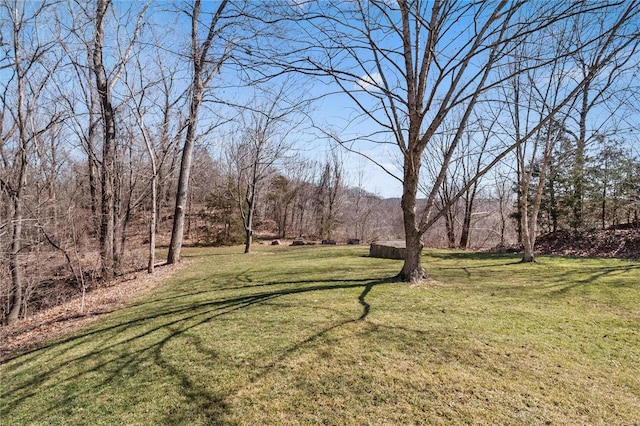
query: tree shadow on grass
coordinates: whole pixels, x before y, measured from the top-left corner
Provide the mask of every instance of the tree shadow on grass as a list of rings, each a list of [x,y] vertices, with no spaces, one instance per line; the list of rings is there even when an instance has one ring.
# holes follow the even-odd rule
[[[522,264],[520,258],[510,254],[501,254],[477,252],[435,252],[422,255],[427,259],[424,263],[428,270],[433,259],[440,260],[452,260],[465,261],[465,263],[451,266],[436,266],[440,270],[461,270],[465,271],[468,277],[471,276],[471,270],[476,270],[510,266]],[[474,265],[472,262],[483,262]],[[488,264],[487,261],[493,261]]]
[[[473,266],[460,266],[442,267],[438,267],[439,270],[460,270],[464,271],[467,275],[469,277],[473,274],[469,271],[487,269],[492,269],[498,267],[504,267],[523,264],[519,261],[515,261],[513,262],[504,262],[488,264],[484,264]]]
[[[637,272],[640,268],[639,264],[631,264],[616,266],[583,266],[540,269],[534,268],[528,271],[534,275],[528,276],[523,272],[519,272],[515,269],[510,269],[510,274],[505,276],[504,281],[480,287],[484,292],[499,297],[513,297],[525,299],[538,300],[542,297],[557,299],[570,295],[579,297],[580,291],[585,290],[592,285],[605,301],[606,299],[605,293],[625,288],[637,288],[640,292],[640,280],[633,277],[640,277]],[[464,269],[468,275],[468,279],[473,279],[472,271],[466,270],[471,268],[459,268]],[[580,290],[573,295],[572,290]]]
[[[561,274],[556,275],[552,283],[545,288],[550,289],[555,289],[549,294],[554,295],[562,295],[567,293],[574,289],[591,285],[596,284],[603,279],[622,275],[640,269],[640,265],[636,264],[629,264],[620,266],[606,267],[598,267],[578,268],[566,270]],[[616,288],[627,287],[635,284],[640,286],[637,282],[630,282],[629,280],[622,279],[604,283],[602,284],[609,288]],[[576,277],[583,275],[583,278]]]
[[[38,412],[33,412],[31,421],[37,422],[45,419],[48,411],[65,406],[70,406],[93,392],[98,393],[104,388],[122,380],[129,380],[149,365],[159,367],[165,380],[177,383],[189,409],[185,410],[171,410],[166,414],[164,424],[189,423],[188,413],[193,412],[211,422],[217,422],[227,409],[225,395],[202,384],[186,370],[182,369],[165,356],[172,351],[166,351],[167,345],[180,337],[188,336],[200,359],[214,359],[217,355],[204,344],[194,329],[224,316],[283,297],[315,291],[329,291],[362,288],[358,301],[362,308],[360,316],[335,323],[316,332],[282,352],[281,358],[316,340],[330,331],[349,323],[365,320],[372,307],[364,300],[374,286],[388,282],[384,280],[342,280],[297,282],[297,284],[311,284],[300,287],[287,287],[249,294],[245,293],[216,300],[188,301],[187,297],[202,296],[203,292],[198,291],[184,297],[183,303],[175,304],[179,297],[149,301],[126,308],[118,316],[66,338],[13,357],[0,365],[13,371],[29,368],[36,361],[41,372],[23,380],[18,376],[5,382],[0,396],[3,401],[2,415],[7,416],[28,400],[44,393],[57,396],[48,400],[51,405],[41,404]],[[82,381],[82,390],[75,385]],[[278,284],[291,285],[292,281]]]
[[[429,258],[451,260],[451,259],[462,260],[472,260],[476,261],[483,260],[496,260],[511,261],[515,259],[521,260],[522,255],[518,253],[496,253],[476,251],[432,251],[425,249],[423,252],[423,257]]]

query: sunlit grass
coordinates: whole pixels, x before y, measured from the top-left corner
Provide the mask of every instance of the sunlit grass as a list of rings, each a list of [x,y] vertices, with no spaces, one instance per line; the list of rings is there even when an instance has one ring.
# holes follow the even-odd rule
[[[365,247],[262,247],[250,255],[242,255],[239,248],[187,250],[195,264],[161,286],[155,295],[115,314],[70,338],[17,357],[0,366],[1,424],[9,424],[357,424],[640,424],[640,264],[623,261],[542,257],[539,264],[519,264],[518,256],[439,251],[425,251],[424,262],[432,279],[418,287],[383,281],[398,272],[401,262],[369,258]]]

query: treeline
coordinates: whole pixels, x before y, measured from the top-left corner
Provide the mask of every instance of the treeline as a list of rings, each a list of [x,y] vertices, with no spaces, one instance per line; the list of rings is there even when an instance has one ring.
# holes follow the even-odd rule
[[[541,233],[564,230],[581,233],[600,229],[617,228],[640,228],[639,214],[640,204],[640,161],[634,151],[613,135],[608,138],[597,138],[589,147],[583,159],[567,142],[558,144],[548,165],[548,176],[543,185],[543,194],[538,221]],[[531,165],[533,177],[538,177],[540,172],[540,161]],[[531,199],[538,186],[532,185],[527,196]]]
[[[289,240],[301,238],[314,243],[323,240],[336,240],[343,243],[350,239],[358,239],[364,243],[376,239],[401,238],[402,234],[398,200],[385,200],[359,187],[350,187],[345,179],[346,165],[335,156],[322,161],[301,158],[289,159],[286,174],[281,170],[273,169],[269,171],[255,192],[254,202],[255,206],[251,229],[263,243],[269,243],[277,238]],[[234,245],[247,243],[246,212],[249,208],[247,186],[237,173],[227,170],[221,162],[213,160],[205,150],[196,154],[194,165],[193,191],[187,205],[186,226],[185,234],[190,245]],[[164,209],[160,216],[164,219],[164,236],[168,234],[167,226],[171,223],[171,211]]]
[[[640,159],[633,144],[619,139],[614,135],[607,137],[593,136],[582,154],[575,147],[575,141],[567,131],[545,159],[543,155],[533,156],[520,171],[517,163],[498,170],[472,187],[459,199],[444,208],[445,214],[435,227],[426,233],[426,241],[451,248],[460,248],[516,245],[522,243],[522,224],[534,220],[536,228],[535,235],[561,231],[568,231],[575,234],[589,234],[599,230],[614,229],[640,229]],[[464,174],[460,173],[446,181],[439,191],[440,202],[445,205],[450,196],[464,186]],[[491,235],[481,241],[477,240],[477,232],[483,229],[490,231]],[[469,237],[474,231],[476,239],[470,244]],[[527,215],[527,221],[523,221],[523,214]]]

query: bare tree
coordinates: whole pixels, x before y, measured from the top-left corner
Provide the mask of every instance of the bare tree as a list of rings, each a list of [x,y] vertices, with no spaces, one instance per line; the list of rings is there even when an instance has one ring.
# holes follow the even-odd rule
[[[228,157],[233,168],[237,184],[236,193],[245,233],[245,253],[249,253],[251,248],[254,217],[260,194],[263,190],[266,179],[272,174],[291,151],[292,143],[289,138],[290,133],[299,125],[298,117],[302,107],[299,102],[287,98],[285,87],[281,86],[279,90],[270,97],[266,94],[261,103],[255,107],[244,111],[240,132],[232,140]]]
[[[351,200],[352,204],[350,208],[350,216],[353,221],[353,231],[349,230],[349,236],[354,235],[356,240],[365,240],[369,234],[371,221],[374,210],[374,205],[377,201],[377,197],[369,193],[364,189],[365,183],[365,173],[364,164],[361,164],[356,171],[356,186],[351,193]]]
[[[567,69],[571,64],[566,56],[557,53],[556,58],[548,67],[538,68],[531,67],[528,58],[535,58],[539,56],[537,50],[550,48],[541,43],[537,45],[528,45],[522,48],[531,50],[514,55],[513,67],[528,70],[523,73],[511,72],[514,76],[509,85],[505,85],[505,90],[512,89],[508,96],[514,100],[510,105],[510,120],[505,128],[513,129],[512,136],[515,141],[522,140],[518,145],[516,150],[518,194],[518,216],[521,242],[524,248],[523,261],[534,262],[534,249],[537,232],[537,225],[547,171],[555,146],[562,136],[564,124],[559,114],[538,130],[534,137],[522,141],[523,135],[529,133],[530,129],[552,110],[554,110],[560,101],[565,102],[563,88],[567,86]],[[550,46],[562,46],[567,40],[565,35]],[[568,106],[562,115],[566,118]],[[551,38],[555,38],[556,34],[551,34]],[[534,194],[529,194],[533,188]]]
[[[70,112],[67,121],[67,127],[74,132],[81,148],[86,153],[86,167],[91,215],[93,227],[89,232],[99,238],[100,218],[99,212],[100,208],[100,153],[99,155],[101,127],[100,107],[93,74],[93,33],[92,29],[93,12],[88,9],[92,6],[88,4],[81,7],[67,3],[63,13],[66,18],[57,18],[62,21],[70,18],[73,29],[69,32],[75,37],[69,37],[60,40],[60,47],[71,67],[73,89],[69,90],[69,80],[59,85],[59,98]],[[59,26],[66,25],[60,21]]]
[[[100,244],[103,279],[110,280],[115,275],[114,248],[115,232],[114,191],[116,128],[115,110],[112,104],[111,95],[112,84],[109,83],[107,73],[103,61],[104,28],[107,11],[111,4],[111,0],[97,0],[95,18],[94,41],[92,56],[92,61],[97,91],[99,98],[103,129],[101,188]]]
[[[109,9],[112,4],[111,0],[97,0],[94,21],[94,38],[92,54],[92,64],[100,107],[103,130],[101,169],[101,198],[100,247],[103,279],[109,280],[113,277],[117,269],[118,255],[116,234],[117,202],[116,179],[118,175],[116,169],[117,131],[116,112],[112,97],[113,88],[120,79],[135,45],[142,25],[147,6],[143,7],[139,12],[136,24],[128,44],[120,56],[119,60],[113,73],[108,73],[104,62],[105,26]],[[124,228],[122,233],[124,239]]]
[[[507,225],[512,212],[512,185],[508,177],[498,172],[494,176],[494,182],[493,187],[495,191],[494,197],[498,205],[499,221],[498,226],[499,230],[498,233],[500,237],[499,240],[499,247],[505,247],[507,240]]]
[[[123,81],[128,93],[128,102],[129,110],[135,119],[135,125],[142,139],[149,160],[150,170],[150,176],[148,184],[150,194],[149,235],[149,246],[147,268],[149,273],[154,273],[157,228],[160,206],[159,193],[162,177],[161,172],[174,153],[173,147],[175,139],[171,134],[172,112],[183,97],[173,91],[173,81],[176,77],[176,72],[167,59],[162,57],[157,50],[154,59],[143,64],[148,57],[148,52],[144,49],[137,49],[135,57],[135,65],[125,70]],[[147,197],[147,185],[143,185],[145,189],[135,201],[129,196],[129,207],[135,207]],[[125,249],[123,240],[121,250]],[[155,44],[159,45],[160,41],[156,40]],[[129,189],[134,189],[132,184]],[[130,167],[131,171],[136,167]]]
[[[191,19],[191,53],[190,57],[192,66],[191,97],[186,127],[186,132],[179,172],[177,192],[176,196],[172,231],[167,263],[171,264],[179,262],[183,240],[186,209],[188,198],[189,183],[194,145],[196,140],[199,112],[206,89],[210,84],[224,63],[229,57],[234,41],[223,41],[221,51],[215,51],[215,43],[221,39],[226,27],[233,25],[233,22],[228,22],[223,14],[228,4],[228,0],[222,0],[211,17],[204,40],[200,41],[201,27],[201,0],[195,0],[190,10],[186,13]]]
[[[479,127],[478,132],[469,129],[466,142],[462,144],[462,153],[461,157],[462,165],[462,180],[463,186],[468,188],[462,197],[464,205],[464,212],[460,237],[458,244],[458,248],[465,249],[469,248],[471,237],[471,232],[475,211],[476,199],[480,190],[479,185],[480,181],[474,178],[482,171],[483,159],[487,152],[488,145],[493,136],[495,121],[489,117],[485,119],[476,116],[474,127]],[[470,186],[466,184],[473,179],[473,181]]]
[[[160,122],[156,127],[158,144],[157,149],[159,160],[157,181],[158,187],[156,231],[160,224],[160,220],[163,214],[163,208],[170,208],[169,200],[172,196],[172,184],[179,152],[179,143],[182,138],[182,123],[181,104],[184,100],[186,93],[176,93],[179,79],[179,63],[175,62],[170,65],[162,58],[159,51],[155,61],[156,68],[159,73],[158,77],[161,95],[157,102],[160,116]]]
[[[340,223],[339,216],[341,205],[341,196],[344,190],[344,167],[342,159],[338,152],[332,151],[330,155],[321,166],[321,170],[315,191],[314,202],[317,234],[323,239],[331,240],[333,233]]]

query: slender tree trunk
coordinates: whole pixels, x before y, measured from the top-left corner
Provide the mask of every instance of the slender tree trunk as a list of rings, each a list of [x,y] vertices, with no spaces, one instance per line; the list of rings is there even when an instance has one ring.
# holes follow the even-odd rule
[[[251,249],[253,231],[252,227],[255,208],[255,195],[256,187],[254,182],[253,184],[249,185],[247,189],[247,195],[245,201],[247,205],[247,211],[245,215],[243,212],[243,218],[245,233],[245,246],[244,253],[250,253]],[[255,180],[255,169],[253,179]],[[242,212],[242,206],[240,206],[241,210]]]
[[[195,128],[197,120],[197,112],[201,98],[202,91],[194,87],[194,98],[192,101],[189,123],[184,146],[182,154],[174,212],[172,232],[167,261],[168,264],[173,264],[180,261],[181,250],[183,241],[186,207],[188,199],[188,191],[195,138]]]
[[[520,226],[522,236],[521,241],[523,245],[523,254],[522,263],[531,263],[535,262],[534,249],[531,232],[531,226],[530,228],[529,218],[528,203],[524,202],[526,203],[522,203],[521,209],[521,213]]]
[[[556,140],[552,133],[551,125],[548,127],[546,137],[535,196],[531,202],[525,194],[522,200],[522,214],[521,225],[522,231],[523,257],[522,262],[536,262],[534,252],[537,235],[537,226],[542,200],[548,165],[551,157]],[[523,187],[523,193],[528,195],[532,177],[532,171],[527,171],[526,177],[522,177],[524,182]]]
[[[465,203],[465,214],[463,220],[462,228],[460,237],[460,241],[458,247],[461,249],[467,249],[469,244],[470,233],[471,223],[471,207],[469,203]]]
[[[582,90],[582,105],[580,110],[579,125],[579,135],[576,144],[575,157],[573,169],[573,183],[574,187],[573,200],[573,211],[572,226],[576,231],[584,227],[583,209],[584,187],[584,177],[585,157],[587,133],[587,118],[589,107],[589,102],[588,97],[590,85],[587,81]]]
[[[602,197],[601,210],[601,228],[602,230],[606,229],[606,185],[603,189]]]
[[[218,58],[216,67],[208,70],[208,75],[205,82],[203,75],[212,41],[217,34],[215,30],[222,13],[229,1],[223,0],[218,6],[217,13],[212,17],[207,36],[201,46],[198,38],[201,1],[196,0],[191,13],[191,33],[193,69],[192,84],[192,94],[189,111],[186,136],[182,154],[175,205],[171,238],[167,260],[167,264],[173,264],[180,261],[181,250],[183,242],[185,216],[188,199],[188,193],[194,146],[195,142],[199,109],[203,99],[205,84],[210,81],[219,69],[226,57]]]
[[[114,242],[115,237],[114,208],[114,178],[115,156],[116,130],[114,110],[111,101],[111,96],[103,61],[104,20],[107,10],[110,5],[110,0],[98,0],[97,5],[94,40],[93,61],[97,90],[100,101],[104,130],[102,157],[101,190],[100,245],[101,258],[102,278],[106,280],[112,279],[115,273]]]
[[[139,118],[141,128],[149,156],[152,168],[151,191],[151,213],[149,223],[149,242],[148,265],[147,269],[149,274],[154,273],[155,261],[156,239],[158,212],[158,183],[159,177],[158,172],[158,168],[154,151],[141,114]]]
[[[120,230],[119,247],[118,247],[115,265],[115,272],[120,271],[124,260],[124,256],[127,238],[126,240],[128,225],[130,221],[132,213],[131,198],[129,198],[123,218],[121,219],[122,223]]]
[[[13,49],[17,82],[17,96],[16,115],[19,147],[16,158],[18,164],[17,171],[16,187],[13,192],[13,207],[11,243],[9,257],[9,264],[13,289],[11,309],[7,318],[9,324],[14,323],[19,319],[24,300],[23,278],[19,263],[18,255],[22,248],[23,204],[23,195],[26,184],[27,150],[27,137],[25,103],[25,82],[23,78],[21,61],[22,57],[22,51],[20,41],[19,28],[17,24],[18,8],[16,3],[14,11],[16,20],[13,26]]]
[[[11,309],[7,318],[9,324],[15,323],[19,319],[23,302],[24,294],[22,274],[19,263],[18,255],[22,247],[23,203],[23,192],[26,181],[26,155],[24,151],[25,146],[21,142],[20,164],[18,174],[17,187],[14,196],[14,212],[12,218],[12,231],[11,246],[9,256],[9,261],[13,290]]]
[[[455,212],[454,214],[455,204],[450,203],[450,196],[453,191],[453,186],[449,180],[449,175],[445,176],[440,189],[438,193],[443,212],[443,215],[445,223],[445,227],[447,243],[447,248],[452,249],[456,247],[455,228]]]
[[[298,231],[297,233],[299,237],[302,237],[303,235],[304,222],[303,222],[305,210],[304,206],[301,201],[298,205],[298,209],[297,207],[298,213]]]
[[[86,143],[87,145],[87,160],[89,184],[91,210],[92,216],[93,232],[95,236],[100,223],[98,212],[99,208],[98,191],[98,179],[97,162],[95,150],[95,115],[94,106],[95,102],[93,94],[93,90],[91,90],[91,105],[89,106],[89,126]]]
[[[155,162],[153,159],[153,173],[154,173],[151,184],[152,196],[152,203],[151,201],[152,210],[149,225],[149,241],[148,268],[148,273],[151,274],[154,272],[155,260],[156,236],[157,210],[157,175]]]
[[[506,228],[507,222],[503,200],[501,195],[499,200],[500,204],[499,208],[500,212],[500,247],[505,247],[506,240],[505,236],[506,232]]]
[[[287,202],[284,207],[284,212],[281,221],[281,225],[280,238],[284,239],[286,238],[287,224],[288,213],[289,207],[289,203]]]
[[[150,184],[151,188],[151,209],[149,221],[149,242],[148,263],[147,270],[150,275],[154,272],[155,262],[156,235],[159,204],[158,202],[159,170],[153,144],[146,125],[144,122],[144,113],[141,107],[142,101],[141,99],[135,110],[138,124],[148,153],[151,166],[152,175]],[[163,130],[161,136],[161,140],[165,141],[166,131],[166,126],[163,126]],[[130,89],[133,95],[133,90]],[[166,158],[166,152],[164,158]],[[165,115],[166,118],[166,110]]]
[[[555,192],[555,188],[554,179],[552,176],[549,187],[550,209],[550,213],[552,225],[552,232],[556,232],[558,228],[558,209],[556,197]],[[556,172],[553,172],[554,177]]]
[[[524,251],[523,262],[536,262],[534,253],[536,240],[538,231],[537,228],[540,209],[542,198],[543,187],[544,185],[546,164],[548,160],[546,158],[543,163],[536,194],[531,211],[530,216],[528,208],[525,209],[527,216],[525,223],[528,227],[526,233],[526,244],[524,244],[525,249]]]
[[[452,206],[448,206],[444,215],[445,221],[445,225],[447,237],[448,248],[451,249],[455,248],[455,218],[452,210],[453,210]]]
[[[465,210],[462,227],[460,239],[459,248],[463,249],[467,249],[469,245],[471,225],[471,222],[477,186],[475,184],[471,190],[472,191],[467,192],[467,197],[465,200]]]

